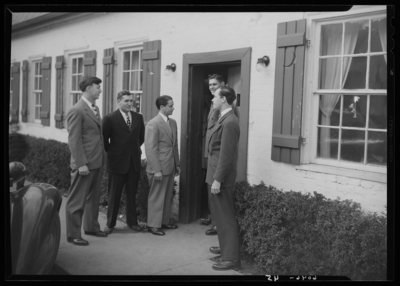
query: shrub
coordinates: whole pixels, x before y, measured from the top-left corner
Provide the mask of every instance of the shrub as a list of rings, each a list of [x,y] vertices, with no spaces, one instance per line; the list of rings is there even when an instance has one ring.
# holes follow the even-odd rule
[[[267,186],[262,182],[258,185],[251,186],[246,182],[235,184],[235,207],[240,228],[241,252],[252,256],[257,266],[265,271],[282,275],[344,275],[355,280],[386,280],[386,259],[387,255],[386,240],[386,217],[375,214],[364,214],[359,204],[346,200],[342,201],[326,199],[323,195],[314,192],[314,196],[297,192],[282,192],[271,186]]]

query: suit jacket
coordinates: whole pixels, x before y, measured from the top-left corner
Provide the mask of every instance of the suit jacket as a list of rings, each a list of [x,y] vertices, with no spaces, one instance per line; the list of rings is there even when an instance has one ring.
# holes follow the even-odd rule
[[[140,172],[141,160],[141,155],[142,153],[140,147],[143,143],[145,130],[143,116],[137,112],[130,111],[131,117],[131,127],[130,131],[129,128],[119,109],[103,117],[103,125],[102,130],[105,150],[107,153],[107,170],[112,173],[121,174],[125,174],[129,171],[130,162],[132,162],[136,172]]]
[[[145,137],[145,151],[147,159],[147,165],[146,172],[153,174],[157,172],[161,171],[163,175],[168,175],[173,174],[174,168],[176,172],[178,166],[180,166],[177,142],[177,125],[175,119],[169,118],[171,129],[169,128],[167,124],[163,119],[160,114],[159,114],[149,121],[146,126]]]
[[[232,111],[229,111],[217,121],[210,135],[207,146],[208,157],[208,161],[206,182],[211,185],[216,180],[221,182],[221,187],[231,187],[235,184],[237,171],[236,165],[238,156],[238,145],[240,133],[238,119]]]
[[[105,154],[103,144],[101,121],[100,113],[98,113],[99,117],[98,119],[92,110],[82,98],[68,111],[67,116],[68,143],[71,154],[70,167],[73,169],[77,169],[83,165],[87,165],[88,169],[91,170],[100,168],[105,163]],[[96,106],[98,110],[100,109]]]

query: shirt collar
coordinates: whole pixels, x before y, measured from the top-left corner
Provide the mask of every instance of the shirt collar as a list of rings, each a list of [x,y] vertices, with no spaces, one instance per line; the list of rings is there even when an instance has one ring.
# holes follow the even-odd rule
[[[165,122],[168,122],[168,117],[166,116],[160,112],[159,113]]]
[[[87,99],[83,96],[81,98],[87,103],[90,108],[92,108],[92,103]]]
[[[226,109],[220,113],[220,118],[233,109],[231,107]]]
[[[130,119],[130,112],[127,113],[123,112],[120,108],[119,110],[121,113],[124,119],[126,120],[126,116],[128,116]]]

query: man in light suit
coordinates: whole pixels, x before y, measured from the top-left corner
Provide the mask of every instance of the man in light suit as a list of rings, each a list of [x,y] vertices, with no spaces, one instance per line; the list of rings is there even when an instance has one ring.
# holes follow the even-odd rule
[[[138,225],[136,210],[136,194],[140,176],[141,158],[141,151],[140,147],[144,141],[144,121],[142,115],[131,110],[133,103],[133,96],[127,89],[118,93],[117,98],[118,109],[103,117],[103,132],[104,146],[107,153],[108,189],[108,201],[107,224],[103,232],[111,234],[116,224],[122,191],[125,184],[126,198],[126,206],[127,224],[133,231],[138,232],[146,230]]]
[[[206,182],[210,185],[212,196],[211,202],[217,226],[218,232],[219,247],[211,247],[209,252],[222,255],[213,259],[218,262],[212,266],[214,270],[226,270],[233,269],[238,270],[241,266],[239,254],[239,227],[235,217],[233,195],[237,172],[236,167],[238,155],[238,145],[240,134],[238,119],[232,109],[232,105],[236,98],[235,91],[231,88],[226,86],[220,88],[215,92],[213,102],[214,109],[220,110],[220,117],[214,127],[207,142],[208,164]]]
[[[175,120],[169,117],[173,113],[174,107],[173,99],[169,95],[164,95],[157,98],[156,105],[160,113],[147,123],[145,133],[145,149],[147,160],[147,165],[146,170],[150,187],[148,202],[148,210],[147,223],[148,231],[155,235],[166,235],[161,229],[176,229],[178,225],[170,224],[170,214],[174,177],[180,173],[180,166],[177,142],[177,125]]]
[[[101,80],[96,77],[84,77],[79,85],[82,92],[82,98],[68,111],[67,116],[68,142],[71,155],[71,185],[69,190],[65,208],[66,214],[67,241],[73,244],[84,246],[90,243],[81,237],[81,231],[82,221],[85,234],[100,237],[105,237],[108,235],[101,231],[98,221],[99,209],[100,186],[105,158],[105,154],[103,144],[101,119],[98,107],[94,103],[99,98],[101,91]]]

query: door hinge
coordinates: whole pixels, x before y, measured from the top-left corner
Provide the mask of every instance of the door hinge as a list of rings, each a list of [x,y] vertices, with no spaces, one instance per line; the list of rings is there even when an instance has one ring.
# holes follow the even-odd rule
[[[307,48],[309,48],[311,44],[311,40],[307,40],[309,39],[305,40],[307,41]]]

